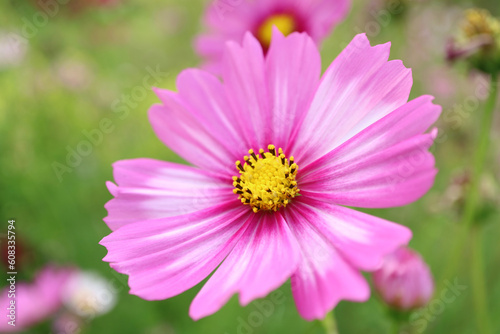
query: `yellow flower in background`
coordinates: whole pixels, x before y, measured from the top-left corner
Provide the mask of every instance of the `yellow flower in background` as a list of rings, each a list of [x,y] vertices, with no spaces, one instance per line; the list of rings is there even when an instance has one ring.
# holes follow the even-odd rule
[[[484,9],[469,9],[464,12],[464,18],[460,25],[455,38],[451,40],[447,47],[447,56],[448,60],[453,61],[460,59],[466,60],[471,67],[490,74],[500,72],[500,20],[492,16],[490,12]]]

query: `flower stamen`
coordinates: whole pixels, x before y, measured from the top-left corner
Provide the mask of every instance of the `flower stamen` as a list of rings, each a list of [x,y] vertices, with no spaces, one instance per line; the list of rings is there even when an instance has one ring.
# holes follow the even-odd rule
[[[285,207],[289,204],[291,199],[298,195],[299,191],[295,178],[296,178],[298,167],[292,156],[288,160],[280,147],[277,152],[274,145],[268,145],[268,153],[260,148],[258,156],[251,148],[248,152],[250,156],[244,156],[244,166],[240,161],[236,161],[236,165],[241,175],[233,177],[233,191],[238,197],[244,205],[251,205],[253,212],[266,211],[278,211],[281,207]]]
[[[274,26],[280,30],[282,34],[286,36],[297,30],[297,24],[296,20],[292,15],[286,14],[277,14],[271,16],[264,21],[258,28],[256,34],[262,45],[266,48],[270,47],[272,36],[272,31]]]

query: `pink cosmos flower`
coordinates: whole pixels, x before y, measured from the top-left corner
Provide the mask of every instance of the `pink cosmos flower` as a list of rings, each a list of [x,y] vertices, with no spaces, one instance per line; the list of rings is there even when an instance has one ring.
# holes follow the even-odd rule
[[[345,18],[349,10],[351,1],[347,0],[245,0],[234,1],[214,0],[206,11],[204,20],[207,32],[198,37],[195,43],[196,50],[206,61],[205,65],[206,69],[218,74],[222,71],[221,65],[226,41],[241,43],[247,31],[255,35],[266,52],[270,44],[273,26],[275,26],[285,35],[295,32],[306,32],[317,44],[330,33],[334,26]]]
[[[392,254],[388,255],[385,259],[381,268],[373,273],[373,282],[377,291],[388,305],[399,310],[407,311],[425,306],[431,300],[434,290],[434,284],[432,275],[428,266],[417,252],[402,247]]]
[[[300,314],[306,319],[323,318],[340,300],[365,301],[369,296],[369,287],[359,270],[376,271],[384,256],[410,241],[411,231],[405,227],[346,207],[382,208],[405,205],[418,199],[432,186],[436,172],[434,158],[428,151],[437,132],[424,133],[438,118],[442,108],[432,104],[432,96],[423,96],[408,102],[412,81],[411,70],[404,67],[401,61],[388,61],[390,44],[371,46],[365,35],[357,35],[320,78],[321,64],[319,52],[313,39],[302,33],[294,33],[285,38],[277,29],[266,57],[258,40],[248,32],[242,44],[228,43],[223,64],[223,81],[203,70],[189,69],[180,74],[177,81],[178,92],[155,89],[162,103],[151,107],[149,115],[153,128],[160,139],[193,166],[143,159],[119,161],[113,165],[116,184],[107,183],[114,198],[106,204],[109,215],[104,219],[113,232],[100,242],[109,250],[105,260],[117,271],[128,275],[131,293],[148,300],[166,299],[190,289],[215,271],[189,307],[191,318],[198,319],[216,312],[237,292],[242,306],[264,296],[291,277],[293,295]]]
[[[2,320],[0,323],[0,332],[17,332],[22,331],[40,322],[54,314],[60,307],[62,303],[61,295],[62,291],[61,287],[65,285],[72,272],[72,269],[58,269],[51,266],[47,266],[37,274],[36,278],[32,283],[22,282],[16,282],[14,288],[15,292],[13,297],[10,286],[5,287],[0,295],[0,304],[2,311]],[[11,301],[15,302],[15,327],[8,323],[14,319],[9,317],[12,310]]]

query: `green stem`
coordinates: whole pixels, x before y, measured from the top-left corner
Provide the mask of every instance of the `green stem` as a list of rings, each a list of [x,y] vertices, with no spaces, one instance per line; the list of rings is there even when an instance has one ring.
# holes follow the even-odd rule
[[[449,262],[444,272],[443,278],[440,283],[443,284],[455,274],[460,263],[463,258],[463,252],[475,215],[480,196],[480,182],[483,172],[486,160],[490,138],[491,126],[498,92],[497,79],[497,74],[491,75],[490,95],[485,105],[485,109],[482,117],[479,135],[479,142],[473,158],[473,167],[470,185],[466,197],[465,206],[460,226],[460,231],[452,251],[453,256]],[[482,283],[478,283],[475,287],[480,290],[474,289],[474,294],[480,294],[477,298],[477,302],[481,302],[483,306],[476,310],[478,319],[486,316],[479,313],[487,310],[485,301],[480,296],[483,292],[479,291],[485,288]],[[489,326],[484,324],[484,329],[488,330]],[[483,276],[483,272],[476,275]],[[483,333],[490,333],[490,331],[482,332]]]
[[[474,226],[471,231],[471,273],[471,278],[473,290],[473,299],[476,316],[477,328],[479,329],[479,333],[491,333],[490,320],[487,307],[488,303],[486,292],[482,251],[482,243],[481,241],[482,237],[480,227]]]
[[[327,315],[321,322],[325,330],[325,333],[328,334],[337,334],[339,333],[338,330],[334,313],[333,309],[331,312],[327,314]]]
[[[401,329],[400,322],[396,320],[393,320],[392,333],[395,334],[399,334],[400,332],[400,327]]]

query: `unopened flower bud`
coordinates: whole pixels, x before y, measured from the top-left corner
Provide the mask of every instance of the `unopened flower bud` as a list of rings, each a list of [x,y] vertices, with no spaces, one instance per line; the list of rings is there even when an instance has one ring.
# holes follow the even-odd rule
[[[419,308],[424,306],[428,303],[432,296],[434,291],[434,282],[429,268],[418,253],[407,248],[401,248],[386,257],[380,269],[373,273],[373,281],[375,288],[385,302],[392,308],[403,311],[407,311]]]

